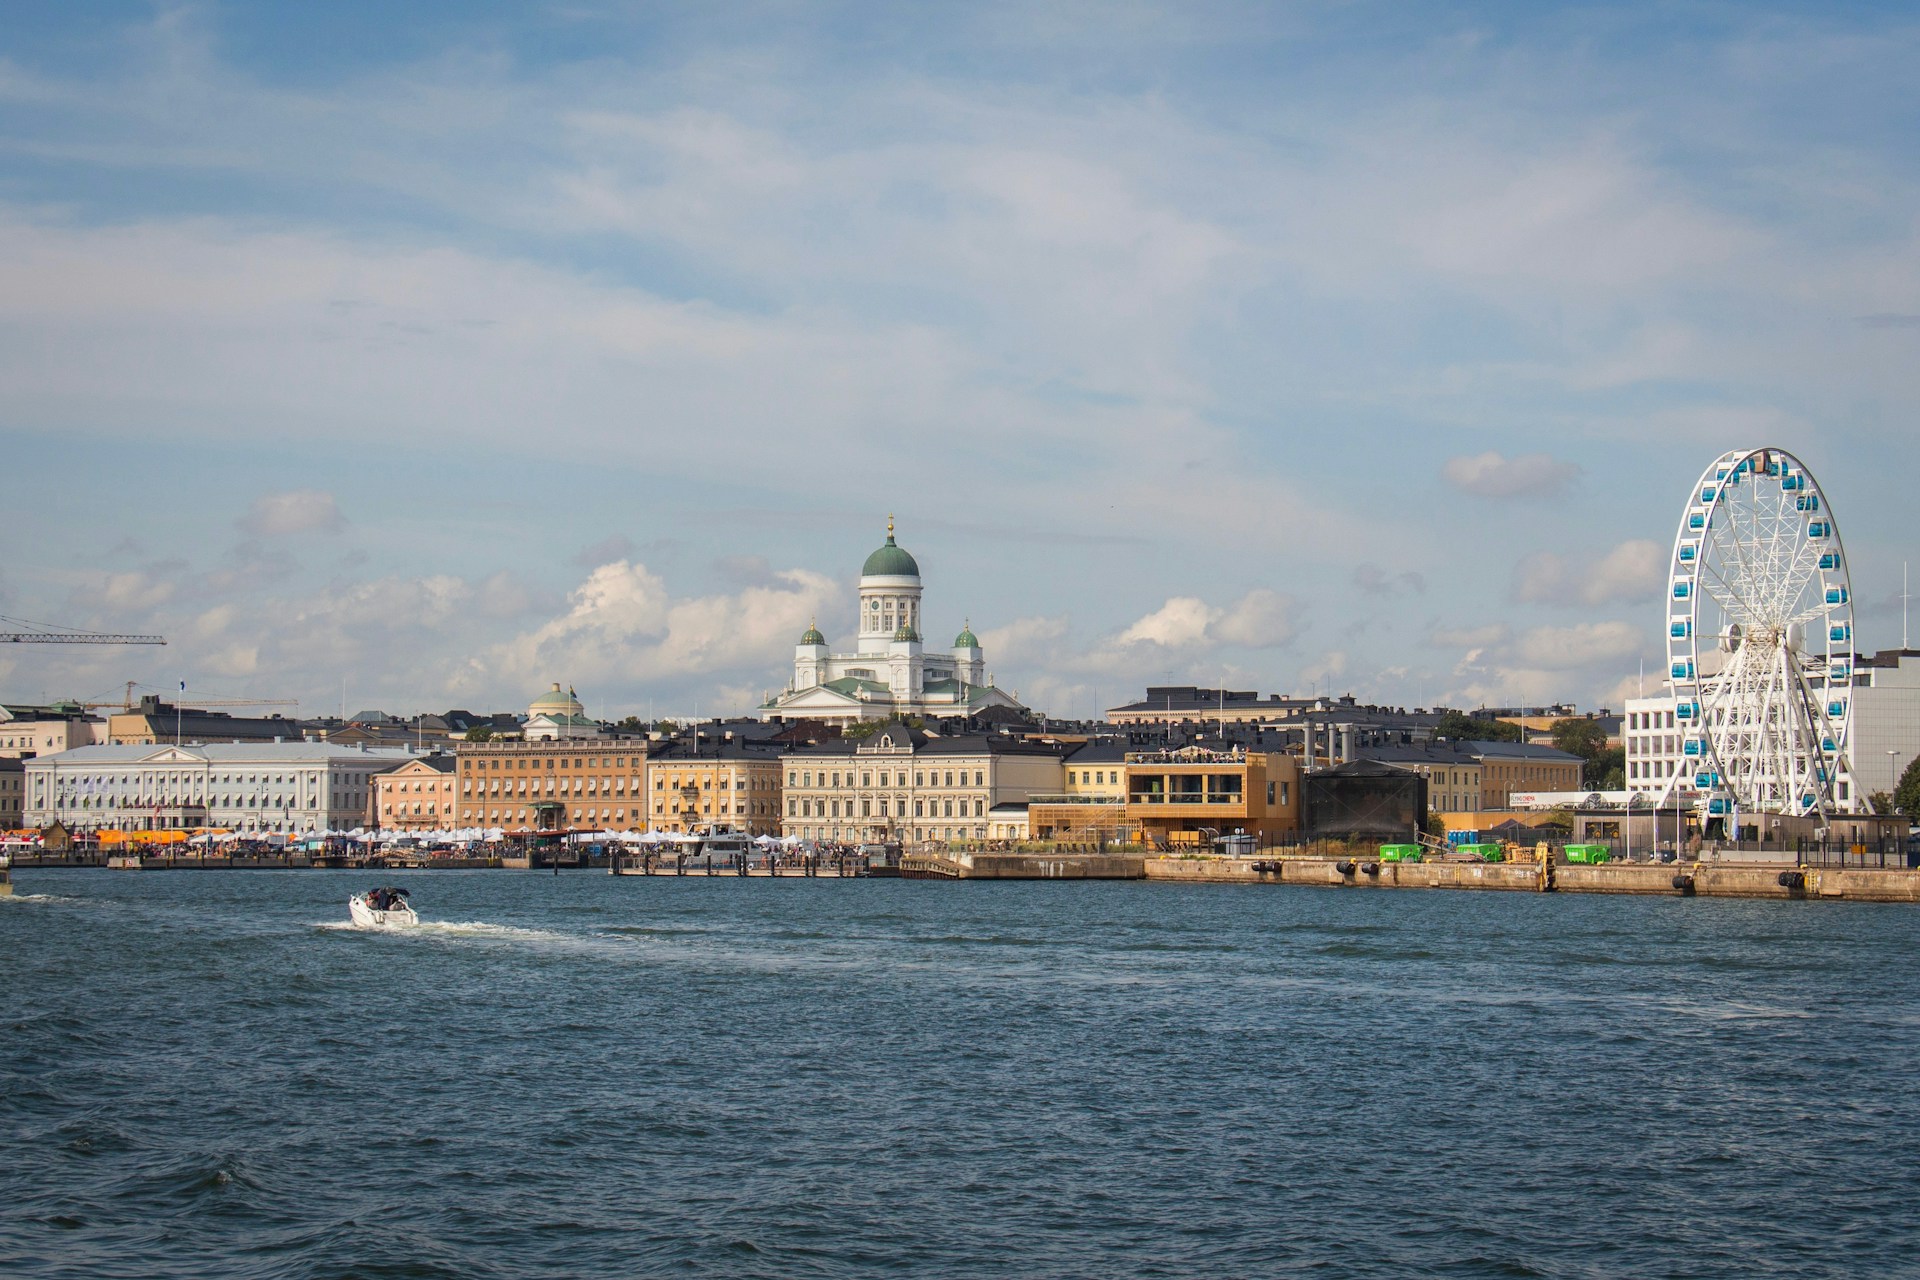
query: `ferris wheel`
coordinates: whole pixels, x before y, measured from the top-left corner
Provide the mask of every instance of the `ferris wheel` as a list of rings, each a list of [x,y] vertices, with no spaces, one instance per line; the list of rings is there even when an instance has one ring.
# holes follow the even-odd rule
[[[1765,812],[1821,816],[1852,810],[1859,800],[1837,786],[1848,773],[1854,652],[1852,606],[1845,554],[1831,508],[1813,475],[1799,460],[1781,449],[1767,448],[1726,452],[1707,468],[1689,495],[1670,561],[1668,649],[1684,762],[1710,816]]]

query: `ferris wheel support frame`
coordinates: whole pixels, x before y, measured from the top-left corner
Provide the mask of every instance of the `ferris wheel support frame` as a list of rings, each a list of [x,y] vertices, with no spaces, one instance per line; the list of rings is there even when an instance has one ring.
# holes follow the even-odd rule
[[[1737,821],[1741,810],[1817,816],[1823,825],[1834,812],[1856,808],[1861,799],[1848,766],[1853,708],[1854,639],[1850,583],[1844,547],[1830,506],[1810,469],[1783,448],[1729,450],[1714,461],[1690,490],[1670,555],[1667,604],[1668,682],[1673,689],[1684,764],[1692,769],[1702,808]],[[1808,626],[1817,623],[1822,661],[1814,668]],[[1683,790],[1678,774],[1661,794]],[[1846,801],[1837,799],[1841,782],[1849,784]]]

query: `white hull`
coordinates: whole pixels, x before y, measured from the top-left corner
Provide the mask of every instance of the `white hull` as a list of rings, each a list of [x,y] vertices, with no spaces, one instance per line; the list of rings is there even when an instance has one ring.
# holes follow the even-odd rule
[[[360,928],[372,928],[416,925],[420,922],[417,914],[410,906],[404,904],[384,910],[376,910],[368,905],[365,894],[351,896],[349,900],[350,918],[354,926]]]

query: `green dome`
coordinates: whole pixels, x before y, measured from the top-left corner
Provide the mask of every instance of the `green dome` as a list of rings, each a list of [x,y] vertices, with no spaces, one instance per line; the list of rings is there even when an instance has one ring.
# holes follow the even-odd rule
[[[557,715],[581,715],[584,709],[570,691],[562,692],[560,684],[554,683],[549,692],[533,700],[529,708],[529,717],[545,713]]]
[[[909,553],[897,545],[890,517],[886,543],[867,557],[862,569],[862,576],[902,576],[919,577],[918,563]]]
[[[919,643],[920,637],[916,630],[909,624],[902,624],[894,634],[893,641],[898,642],[905,641]]]
[[[812,623],[800,639],[799,644],[803,646],[814,645],[824,646],[827,642],[823,634],[819,631],[816,623]]]
[[[970,619],[963,628],[962,632],[957,635],[953,643],[955,649],[969,648],[978,649],[980,645],[978,639],[971,630]]]

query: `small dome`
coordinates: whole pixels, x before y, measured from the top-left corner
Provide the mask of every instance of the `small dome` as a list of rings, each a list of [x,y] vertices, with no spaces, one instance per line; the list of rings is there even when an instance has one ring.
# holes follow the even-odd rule
[[[892,519],[889,517],[886,543],[867,557],[862,569],[862,577],[881,576],[918,577],[919,571],[917,563],[912,555],[896,544]]]
[[[917,643],[921,640],[916,630],[909,624],[902,624],[895,633],[892,639],[896,642],[912,642]]]
[[[580,716],[584,710],[582,705],[570,691],[563,691],[558,683],[554,683],[549,692],[533,700],[529,707],[529,717],[543,714]]]
[[[809,627],[799,640],[799,644],[803,646],[823,646],[827,644],[826,637],[817,629],[817,621],[811,622]]]
[[[954,649],[979,649],[980,645],[978,639],[972,631],[969,619],[964,626],[962,632],[957,635],[953,643]]]

